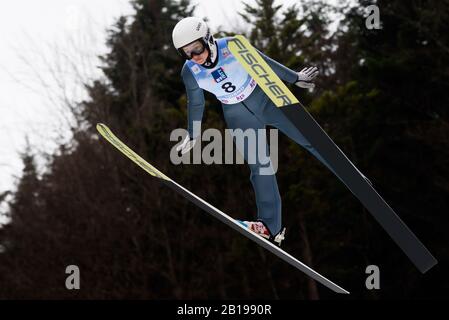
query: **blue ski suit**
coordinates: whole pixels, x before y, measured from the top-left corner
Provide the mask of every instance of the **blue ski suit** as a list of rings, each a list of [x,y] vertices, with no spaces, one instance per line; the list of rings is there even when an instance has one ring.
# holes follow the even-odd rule
[[[222,80],[226,81],[230,78],[226,73],[226,65],[231,57],[235,59],[227,48],[227,38],[217,39],[218,55],[216,64],[211,68],[206,68],[191,61],[186,61],[181,73],[186,90],[188,102],[188,129],[190,137],[195,138],[200,134],[193,131],[193,122],[202,120],[204,108],[204,88],[213,93],[222,101],[222,107],[226,123],[229,129],[240,129],[244,131],[248,129],[265,129],[268,124],[278,129],[298,144],[305,148],[332,171],[333,171],[327,163],[281,111],[273,103],[257,84],[248,82],[252,79],[245,71],[239,70],[240,74],[233,77],[241,77],[240,82],[248,94],[240,101],[230,101],[227,96],[220,96],[216,88],[208,88],[217,82],[218,88],[222,88]],[[268,167],[272,164],[261,163],[257,156],[255,163],[249,163],[248,158],[252,152],[257,152],[257,146],[265,146],[268,155],[268,147],[266,141],[260,141],[260,137],[256,135],[257,142],[255,146],[250,146],[246,143],[241,143],[243,139],[234,139],[236,147],[243,156],[251,169],[250,180],[254,189],[257,208],[257,218],[265,223],[273,235],[277,234],[282,228],[281,208],[281,200],[275,174],[261,174],[261,167]],[[295,83],[297,79],[297,73],[259,52],[276,74],[284,81],[290,83]],[[224,85],[225,90],[230,85]],[[204,70],[204,75],[200,77]]]

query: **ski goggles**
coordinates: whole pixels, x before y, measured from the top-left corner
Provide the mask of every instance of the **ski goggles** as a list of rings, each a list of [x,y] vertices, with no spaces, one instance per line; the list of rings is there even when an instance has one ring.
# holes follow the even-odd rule
[[[179,51],[184,58],[190,60],[193,58],[193,55],[199,55],[203,53],[206,49],[206,47],[203,42],[204,41],[198,40],[195,41],[179,49]]]

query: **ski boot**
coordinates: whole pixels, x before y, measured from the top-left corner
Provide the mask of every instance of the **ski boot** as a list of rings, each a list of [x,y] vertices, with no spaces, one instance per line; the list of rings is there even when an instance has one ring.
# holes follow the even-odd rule
[[[247,221],[235,220],[240,224],[254,233],[268,240],[274,244],[280,247],[282,242],[285,238],[285,233],[286,229],[287,228],[283,227],[280,232],[275,235],[272,235],[270,231],[263,221],[260,220],[256,221]]]

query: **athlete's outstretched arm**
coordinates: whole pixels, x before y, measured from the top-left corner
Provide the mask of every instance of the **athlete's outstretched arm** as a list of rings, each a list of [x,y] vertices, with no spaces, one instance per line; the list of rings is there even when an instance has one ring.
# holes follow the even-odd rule
[[[198,85],[189,68],[185,64],[181,73],[186,90],[187,96],[188,120],[188,131],[191,138],[195,138],[199,136],[201,132],[193,132],[194,127],[193,124],[194,121],[202,121],[205,103],[203,90]]]
[[[290,83],[295,83],[298,87],[310,89],[315,87],[313,80],[318,74],[318,68],[314,67],[315,66],[303,68],[300,72],[296,72],[288,68],[276,61],[272,59],[256,49],[259,53],[270,66],[277,75],[283,80]]]

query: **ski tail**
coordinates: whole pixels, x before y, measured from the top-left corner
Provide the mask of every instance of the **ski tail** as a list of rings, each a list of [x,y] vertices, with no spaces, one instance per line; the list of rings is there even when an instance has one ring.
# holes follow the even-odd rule
[[[425,273],[430,269],[437,264],[437,260],[411,230],[385,201],[367,181],[363,177],[355,166],[323,130],[301,103],[297,105],[285,106],[281,108],[295,126],[300,127],[306,137],[316,148],[325,159],[332,159],[330,163],[336,173],[340,174],[340,179],[368,210],[387,233],[409,258],[421,273]]]

